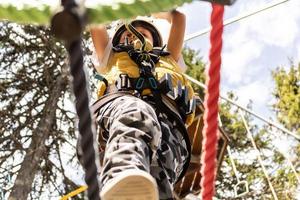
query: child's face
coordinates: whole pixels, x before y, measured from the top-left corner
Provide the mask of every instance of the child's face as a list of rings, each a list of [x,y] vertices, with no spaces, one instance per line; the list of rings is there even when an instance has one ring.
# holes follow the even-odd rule
[[[151,32],[145,28],[141,27],[142,26],[139,26],[135,27],[137,31],[138,31],[146,38],[150,41],[153,46],[153,38]],[[125,39],[126,37],[128,38],[128,42],[130,43],[132,42],[134,38],[132,34],[128,31],[127,30],[121,35],[120,39],[120,43],[125,43]]]

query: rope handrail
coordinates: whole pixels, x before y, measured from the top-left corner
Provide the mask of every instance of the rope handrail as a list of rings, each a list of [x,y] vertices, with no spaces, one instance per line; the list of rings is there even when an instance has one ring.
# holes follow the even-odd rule
[[[238,111],[241,117],[245,128],[246,128],[247,134],[250,140],[253,147],[257,153],[258,160],[260,165],[267,180],[268,184],[270,188],[274,199],[277,200],[278,200],[278,198],[275,190],[272,184],[269,176],[263,163],[263,162],[260,151],[259,150],[252,135],[248,125],[245,119],[243,112],[239,109]]]
[[[279,150],[279,151],[284,158],[286,159],[288,164],[292,170],[292,171],[294,174],[300,186],[300,176],[297,171],[295,166],[294,166],[292,161],[289,155],[286,154]],[[277,135],[272,129],[272,127],[269,128],[271,129],[267,129],[267,132],[273,135]],[[278,139],[278,136],[277,137]]]
[[[170,10],[176,7],[178,7],[186,3],[192,2],[192,0],[154,0],[148,1],[140,0],[136,0],[129,3],[123,3],[119,1],[112,1],[113,5],[97,5],[93,8],[86,8],[89,23],[93,24],[104,23],[119,19],[130,18],[139,15],[148,15],[152,13],[159,12],[166,10]],[[21,9],[21,10],[16,7],[12,5],[5,5],[0,3],[0,20],[7,20],[22,23],[33,23],[41,25],[48,25],[52,16],[53,12],[52,13],[53,8],[48,5],[37,7],[32,6],[28,5]]]
[[[99,157],[98,148],[96,148],[95,140],[96,130],[94,125],[89,107],[89,97],[87,89],[87,83],[84,68],[83,50],[81,44],[82,31],[83,31],[85,24],[85,19],[84,8],[76,4],[75,0],[61,0],[61,3],[64,9],[54,15],[51,21],[51,30],[57,38],[64,40],[69,57],[70,74],[72,78],[73,91],[75,98],[75,106],[78,119],[79,140],[80,144],[77,150],[83,155],[81,163],[85,171],[85,181],[88,187],[87,190],[87,195],[89,200],[100,200],[100,188],[98,178],[98,171],[100,162]],[[67,32],[71,32],[71,34],[67,34]]]
[[[231,99],[226,97],[221,94],[220,97],[222,99],[239,108],[255,117],[260,120],[274,127],[291,136],[300,141],[300,135],[299,137],[296,133],[289,131],[289,130],[266,118],[256,113],[244,106]],[[185,75],[187,78],[189,80],[195,84],[205,89],[206,89],[206,86],[204,84],[197,80],[191,77],[186,74]]]

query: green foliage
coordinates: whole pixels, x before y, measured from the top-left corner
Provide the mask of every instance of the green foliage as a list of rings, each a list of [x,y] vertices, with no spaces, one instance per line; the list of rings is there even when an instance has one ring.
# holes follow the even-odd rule
[[[111,21],[118,19],[130,18],[139,15],[148,15],[152,13],[157,12],[168,10],[180,6],[184,3],[191,2],[191,0],[154,0],[148,1],[140,0],[136,0],[129,3],[123,3],[119,1],[115,2],[112,1],[111,5],[100,5],[93,8],[87,8],[87,15],[90,23],[103,23]],[[52,14],[49,6],[45,5],[40,8],[26,6],[21,10],[11,5],[0,5],[0,20],[4,19],[15,22],[37,24],[49,24]]]
[[[182,51],[183,56],[185,63],[187,67],[186,74],[190,76],[203,83],[205,82],[205,68],[206,64],[203,62],[201,57],[199,57],[199,52],[196,51],[192,49],[185,47]],[[203,100],[204,96],[204,89],[197,85],[192,83],[195,93],[197,93]]]
[[[15,22],[24,23],[44,24],[48,24],[50,22],[50,18],[52,15],[50,8],[50,7],[45,5],[43,8],[27,7],[23,8],[25,9],[20,10],[15,7],[11,5],[6,6],[0,4],[0,20],[4,20],[3,19]]]
[[[297,65],[292,62],[291,63],[289,68],[279,67],[271,73],[273,77],[275,83],[275,87],[273,93],[275,99],[275,103],[273,104],[273,108],[276,114],[278,121],[284,125],[288,129],[300,134],[300,63]],[[277,171],[277,176],[281,177],[281,181],[287,189],[286,189],[285,198],[288,199],[293,199],[293,191],[296,191],[297,183],[299,187],[299,183],[295,175],[288,165],[288,169]],[[295,148],[290,150],[292,156],[293,154],[295,155],[291,157],[299,158],[300,154],[300,145],[298,140],[298,145],[295,146]],[[299,159],[291,160],[299,174],[300,167],[300,163]],[[280,182],[276,182],[277,186]],[[286,176],[281,176],[284,174]]]
[[[275,86],[274,97],[276,98],[276,102],[273,107],[277,115],[278,120],[288,128],[288,129],[296,131],[300,134],[300,62],[297,66],[292,63],[291,62],[291,66],[289,70],[285,70],[284,68],[278,68],[274,71],[272,73],[275,82]]]

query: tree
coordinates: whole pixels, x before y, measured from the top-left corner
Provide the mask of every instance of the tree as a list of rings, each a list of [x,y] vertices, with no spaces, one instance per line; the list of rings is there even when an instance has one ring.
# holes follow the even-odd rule
[[[276,114],[278,121],[282,124],[288,129],[300,135],[300,62],[297,66],[295,63],[291,62],[289,68],[283,67],[279,67],[275,70],[271,72],[275,83],[273,94],[275,99],[275,103],[273,104],[273,108]],[[294,191],[300,186],[292,170],[288,166],[288,170],[284,172],[283,171],[277,172],[286,174],[285,180],[286,184],[285,185],[289,190]],[[300,145],[299,140],[290,151],[289,156],[291,156],[291,161],[295,167],[299,175],[300,169],[300,163],[299,159],[300,153]]]
[[[9,199],[38,199],[47,192],[49,196],[52,192],[56,197],[76,188],[77,186],[66,174],[64,163],[68,161],[63,159],[62,151],[66,149],[71,153],[69,162],[78,167],[78,163],[74,162],[75,152],[74,141],[75,135],[74,126],[75,114],[67,107],[70,96],[67,74],[66,55],[63,45],[52,37],[49,30],[43,27],[32,26],[30,25],[22,26],[7,22],[1,22],[0,39],[0,95],[1,106],[0,121],[0,188],[5,189],[5,198],[9,195]],[[6,182],[7,179],[11,180],[11,184]],[[44,197],[48,200],[50,196]]]
[[[294,63],[291,63],[291,67],[287,71],[283,67],[275,69],[272,73],[275,83],[275,89],[273,94],[276,100],[276,102],[272,105],[277,115],[277,119],[289,129],[295,131],[300,135],[300,125],[299,121],[300,117],[300,62],[297,67]]]
[[[247,136],[247,132],[238,112],[238,109],[228,102],[224,101],[220,106],[220,116],[222,123],[222,127],[228,135],[230,139],[229,143],[238,172],[240,180],[246,180],[249,184],[249,188],[250,192],[245,196],[240,198],[234,196],[234,187],[237,183],[237,180],[233,172],[231,163],[228,154],[226,154],[217,178],[217,191],[216,196],[220,199],[272,199],[272,194],[270,188],[259,163],[255,155],[256,154],[250,141]],[[267,126],[259,127],[254,124],[254,118],[249,115],[246,115],[246,123],[250,126],[251,130],[250,131],[253,137],[262,157],[264,166],[265,167],[279,199],[295,199],[296,192],[292,186],[297,184],[295,176],[291,173],[284,157],[273,145],[274,135],[271,135],[268,131],[269,127]],[[204,72],[206,67],[196,51],[188,49],[184,49],[183,54],[188,67],[187,74],[203,82],[205,81],[205,77]],[[288,82],[287,84],[290,88],[290,84],[295,85],[290,91],[299,91],[299,79],[299,73],[288,80],[294,80],[293,84]],[[200,97],[203,97],[204,93],[202,88],[193,86],[197,94],[198,92]],[[299,92],[297,93],[298,103],[295,100],[295,95],[291,95],[293,96],[294,107],[299,107]],[[228,97],[233,100],[238,100],[232,92],[228,93]],[[285,105],[284,108],[290,109],[289,105]],[[294,118],[299,120],[299,116],[294,116]],[[243,188],[239,187],[241,193],[243,192]],[[286,192],[286,188],[290,189],[289,193]],[[249,104],[247,108],[251,109],[251,104]],[[298,79],[296,80],[295,76],[297,75]]]
[[[199,81],[204,83],[205,81],[205,75],[204,73],[206,64],[202,61],[202,57],[199,56],[199,52],[196,51],[192,49],[185,47],[184,49],[183,47],[182,53],[185,63],[187,67],[186,74],[187,74]],[[199,94],[199,95],[202,99],[204,96],[203,88],[202,88],[195,84],[192,84],[192,85],[194,89],[195,93]]]

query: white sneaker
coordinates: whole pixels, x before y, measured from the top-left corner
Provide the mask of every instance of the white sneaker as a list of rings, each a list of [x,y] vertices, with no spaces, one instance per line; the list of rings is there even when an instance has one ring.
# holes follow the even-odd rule
[[[126,170],[110,181],[105,185],[100,193],[101,200],[158,200],[159,198],[157,186],[155,179],[148,173],[141,170]]]

